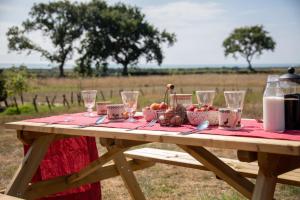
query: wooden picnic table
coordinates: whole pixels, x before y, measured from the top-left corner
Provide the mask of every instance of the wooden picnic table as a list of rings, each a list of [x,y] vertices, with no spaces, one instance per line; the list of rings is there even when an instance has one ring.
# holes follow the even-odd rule
[[[203,165],[246,197],[253,200],[266,200],[273,199],[277,178],[281,174],[288,172],[300,167],[300,141],[293,141],[257,138],[203,134],[183,134],[179,132],[152,131],[150,130],[129,130],[117,128],[97,127],[91,127],[79,128],[75,125],[66,125],[38,123],[21,121],[6,124],[6,128],[17,130],[18,138],[25,143],[31,144],[30,149],[24,158],[18,170],[12,180],[5,193],[12,196],[28,199],[34,199],[38,198],[84,184],[95,182],[119,175],[121,176],[133,200],[144,200],[145,198],[132,171],[146,168],[154,164],[146,161],[135,162],[126,160],[124,152],[131,147],[147,143],[153,142],[174,144],[180,147]],[[73,174],[35,183],[29,185],[32,178],[52,141],[64,138],[78,136],[90,136],[99,138],[101,144],[107,148],[107,152],[78,172]],[[247,157],[253,160],[257,159],[259,168],[257,178],[255,184],[250,181],[209,151],[206,147],[211,147],[225,149],[233,149],[238,151],[240,157],[247,161]],[[108,162],[113,160],[115,164],[107,165]],[[257,156],[251,157],[254,152]]]

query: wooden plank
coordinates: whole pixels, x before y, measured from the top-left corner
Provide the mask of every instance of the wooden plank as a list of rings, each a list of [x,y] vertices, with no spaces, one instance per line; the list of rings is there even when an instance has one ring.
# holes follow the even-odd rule
[[[204,148],[202,147],[198,147],[179,145],[179,147],[180,147],[200,162],[207,168],[238,191],[246,197],[250,199],[251,198],[254,187],[253,183],[248,180],[249,179],[244,178],[241,174],[234,170]]]
[[[3,200],[21,200],[21,198],[19,198],[11,196],[5,195],[0,193],[0,199]]]
[[[273,198],[277,180],[278,175],[292,170],[300,167],[300,157],[282,155],[265,153],[258,153],[258,160],[259,170],[253,195],[252,200],[272,200]]]
[[[29,184],[40,163],[47,151],[49,146],[56,136],[52,134],[53,135],[45,135],[40,137],[34,141],[30,148],[19,167],[8,187],[5,193],[9,195],[18,197],[22,197]]]
[[[27,131],[17,131],[17,137],[23,144],[27,145],[31,145],[34,141],[35,140],[39,137],[45,135],[47,135],[47,133],[34,133]],[[57,134],[54,140],[54,141],[58,140],[63,139],[74,137],[78,137],[79,136],[65,135]]]
[[[36,199],[52,194],[76,187],[86,184],[104,180],[110,178],[120,175],[117,169],[117,167],[113,164],[110,165],[101,167],[93,173],[78,181],[73,183],[69,184],[66,180],[68,176],[64,176],[32,184],[25,193],[24,197],[27,199]],[[129,160],[128,163],[130,167],[133,171],[144,169],[150,167],[154,165],[154,163],[152,162],[137,160]]]
[[[135,149],[124,152],[125,156],[134,159],[155,162],[184,167],[202,170],[209,170],[187,153],[174,151],[166,150],[151,148],[142,148],[140,149]],[[258,166],[257,162],[247,163],[241,162],[233,159],[223,158],[219,158],[221,160],[232,168],[237,171],[242,175],[249,178],[256,178],[258,173]],[[278,180],[277,178],[278,183],[287,184],[296,186],[300,186],[300,169],[296,169],[289,172],[279,175]]]
[[[122,149],[116,148],[109,151],[104,154],[99,158],[91,163],[86,167],[79,171],[79,172],[74,174],[67,178],[67,182],[69,183],[73,183],[82,179],[91,174],[100,168],[105,164],[110,161],[116,156],[118,156],[118,153],[125,151],[127,149]]]
[[[273,199],[276,183],[277,177],[271,176],[267,176],[263,173],[261,169],[260,169],[257,177],[255,187],[252,198],[250,199],[255,200],[271,200]]]
[[[144,194],[143,193],[136,179],[130,166],[123,153],[124,152],[120,152],[117,156],[113,158],[115,165],[116,165],[122,179],[132,199],[137,200],[145,200]],[[114,148],[115,147],[111,148],[108,148],[109,151],[113,150]]]
[[[196,134],[184,135],[178,132],[153,131],[147,130],[136,130],[128,131],[125,129],[115,128],[95,127],[77,128],[76,126],[68,125],[60,125],[56,124],[48,125],[42,123],[22,122],[14,122],[4,125],[8,128],[19,130],[24,130],[57,134],[76,135],[83,136],[81,135],[96,137],[131,140],[149,142],[153,142],[170,143],[182,145],[203,146],[230,149],[236,149],[248,151],[261,152],[292,155],[300,155],[300,141],[292,141],[244,137],[228,136],[205,134]]]
[[[237,152],[237,156],[238,160],[242,161],[243,162],[252,162],[257,161],[257,152],[253,152],[247,151],[238,150]]]
[[[280,165],[280,155],[269,154],[263,153],[259,153],[258,156],[258,160],[259,170],[254,191],[253,193],[252,200],[272,200],[273,198],[277,180],[277,170]]]

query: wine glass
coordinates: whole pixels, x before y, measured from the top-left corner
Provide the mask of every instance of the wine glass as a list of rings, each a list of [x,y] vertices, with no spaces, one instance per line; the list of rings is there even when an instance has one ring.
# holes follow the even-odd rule
[[[81,92],[85,107],[87,108],[87,113],[84,114],[84,116],[91,117],[97,116],[96,115],[92,113],[93,109],[93,108],[95,105],[97,90],[85,90]]]
[[[133,117],[134,114],[133,114],[137,107],[137,104],[139,93],[138,91],[124,91],[120,93],[122,94],[121,95],[122,99],[125,109],[126,113],[127,111],[129,115],[129,117],[127,121],[130,122],[136,122],[136,121]]]
[[[228,108],[237,109],[243,109],[244,101],[246,91],[242,90],[238,91],[224,91],[225,100]]]
[[[213,90],[205,90],[201,91],[196,91],[197,100],[199,105],[204,106],[204,105],[211,106],[213,105],[213,101],[215,96],[215,91]]]

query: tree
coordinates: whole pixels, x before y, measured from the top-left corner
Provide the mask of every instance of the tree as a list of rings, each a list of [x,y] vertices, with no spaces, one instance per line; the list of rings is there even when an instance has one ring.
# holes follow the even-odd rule
[[[165,31],[165,30],[161,32],[151,24],[145,20],[145,15],[141,12],[139,8],[135,7],[128,6],[122,3],[118,3],[110,8],[111,12],[108,12],[107,17],[106,15],[108,21],[111,20],[111,26],[109,26],[112,39],[111,39],[113,51],[113,59],[119,64],[123,65],[123,70],[122,75],[127,77],[128,73],[128,66],[137,64],[141,57],[145,57],[147,63],[154,60],[160,65],[163,60],[162,44],[167,43],[170,47],[175,43],[176,37],[174,33],[169,33]]]
[[[16,95],[20,96],[22,104],[24,104],[23,93],[27,91],[29,87],[28,80],[28,73],[26,69],[27,68],[22,67],[20,68],[12,68],[4,72],[5,82],[5,87],[9,96],[16,96]]]
[[[81,8],[83,17],[82,24],[84,28],[84,38],[81,42],[80,48],[77,49],[80,56],[76,61],[77,65],[74,70],[83,76],[91,76],[95,72],[97,76],[102,76],[106,75],[108,62],[107,63],[107,59],[111,56],[112,53],[110,41],[110,33],[106,31],[105,26],[111,26],[105,22],[103,16],[107,11],[108,6],[105,1],[99,0],[93,0],[90,2],[81,4]],[[96,67],[94,71],[92,65]]]
[[[0,102],[2,101],[6,101],[7,97],[7,91],[5,87],[5,81],[3,73],[3,71],[4,70],[0,69]]]
[[[67,60],[71,59],[73,51],[74,42],[81,36],[83,30],[81,21],[82,19],[80,7],[75,3],[71,3],[68,1],[57,1],[55,2],[34,4],[29,14],[30,18],[23,22],[21,27],[14,26],[9,29],[7,33],[8,41],[8,46],[10,50],[20,52],[27,51],[29,55],[32,51],[39,52],[41,56],[55,63],[59,64],[60,77],[64,77],[64,66]],[[29,39],[28,34],[34,32],[41,32],[43,36],[49,39],[53,45],[54,50],[52,52],[49,48],[43,47],[35,43],[34,40]]]
[[[245,58],[248,64],[248,69],[252,71],[256,71],[252,68],[251,62],[253,58],[255,55],[260,56],[263,52],[265,50],[270,50],[274,51],[276,43],[274,41],[267,31],[264,30],[263,26],[260,26],[256,25],[256,26],[238,28],[233,31],[228,38],[225,39],[223,43],[223,47],[225,48],[225,56],[232,54],[234,58],[237,58],[237,54],[241,55],[244,59]]]
[[[86,59],[92,59],[98,66],[102,65],[104,70],[107,63],[106,59],[110,59],[123,66],[123,70],[122,74],[127,77],[128,73],[128,66],[137,64],[140,58],[144,57],[147,62],[155,60],[160,65],[163,60],[162,44],[166,43],[170,46],[174,44],[176,40],[175,34],[164,31],[160,31],[145,20],[145,16],[137,7],[133,7],[120,3],[108,7],[103,1],[95,0],[89,4],[89,13],[86,18],[85,29],[87,32],[85,40],[82,41],[82,51],[85,51]],[[83,58],[82,61],[86,61]]]

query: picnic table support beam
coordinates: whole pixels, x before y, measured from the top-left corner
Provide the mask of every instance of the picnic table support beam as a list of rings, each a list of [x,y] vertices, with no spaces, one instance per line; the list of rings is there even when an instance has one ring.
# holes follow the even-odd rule
[[[113,160],[122,179],[130,195],[133,200],[145,200],[145,197],[143,193],[129,164],[124,154],[124,151],[120,151],[117,156],[114,157]],[[122,147],[122,149],[127,147],[128,148],[134,146],[136,146],[142,144],[141,142],[127,141],[122,141],[111,139],[100,138],[100,143],[106,147],[108,151],[109,152],[115,149],[118,149]]]
[[[96,160],[90,163],[87,167],[72,175],[67,178],[67,182],[71,184],[72,183],[76,182],[82,179],[96,171],[104,165],[110,161],[121,152],[127,150],[126,148],[122,149],[118,148],[115,148],[110,150],[104,154]]]
[[[292,170],[300,167],[300,157],[274,154],[258,152],[258,160],[259,170],[254,191],[253,193],[252,200],[272,200],[274,196],[274,193],[277,181],[277,177],[282,174]]]
[[[257,161],[257,152],[246,151],[242,150],[238,150],[237,153],[237,157],[239,161],[244,162],[252,162]]]
[[[247,198],[251,200],[253,189],[254,191],[254,184],[244,177],[239,173],[230,167],[214,155],[204,148],[203,147],[199,147],[182,145],[177,145],[192,156],[201,163],[208,169],[213,172],[219,177],[233,187]]]
[[[111,165],[104,166],[98,169],[98,170],[82,179],[78,181],[71,184],[66,181],[67,179],[70,175],[63,176],[54,178],[49,180],[41,181],[33,184],[29,186],[28,190],[26,191],[24,195],[25,199],[37,199],[43,197],[73,188],[86,184],[104,180],[114,177],[118,176],[120,175],[115,164],[109,164]],[[131,169],[135,171],[137,170],[141,170],[152,166],[156,163],[148,161],[146,161],[134,160],[130,160],[128,163]]]
[[[45,135],[41,136],[34,141],[31,146],[24,158],[8,187],[5,193],[5,194],[17,197],[23,197],[25,190],[26,190],[40,163],[47,151],[49,146],[55,138],[56,134],[48,134],[50,135]]]

